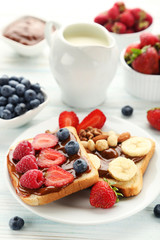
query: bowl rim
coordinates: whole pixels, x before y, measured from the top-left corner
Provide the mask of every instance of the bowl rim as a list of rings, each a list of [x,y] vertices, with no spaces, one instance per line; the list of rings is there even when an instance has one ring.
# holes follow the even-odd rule
[[[136,71],[129,66],[126,62],[124,58],[124,54],[126,50],[126,48],[125,48],[121,51],[120,55],[120,59],[121,63],[124,67],[124,68],[130,72],[132,74],[136,74],[141,77],[143,76],[145,78],[152,77],[155,81],[156,79],[157,81],[158,77],[160,82],[160,73],[159,75],[157,74],[158,75],[151,74],[147,74],[141,73],[137,71]],[[136,41],[135,43],[137,43]]]

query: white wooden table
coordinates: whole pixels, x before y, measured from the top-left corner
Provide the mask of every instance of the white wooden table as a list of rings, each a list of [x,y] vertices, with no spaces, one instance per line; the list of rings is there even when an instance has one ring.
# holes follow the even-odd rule
[[[155,218],[153,214],[153,209],[156,204],[160,202],[160,196],[151,204],[143,210],[135,215],[124,220],[113,223],[93,226],[84,226],[70,225],[53,222],[42,218],[35,215],[20,205],[13,197],[7,188],[4,176],[4,156],[9,146],[16,137],[29,127],[54,116],[57,117],[62,110],[71,110],[68,106],[64,105],[61,100],[60,91],[50,72],[48,61],[48,48],[37,58],[27,59],[17,55],[6,45],[0,41],[0,75],[5,74],[11,75],[24,76],[33,81],[38,82],[45,88],[49,96],[49,104],[39,115],[28,124],[20,128],[14,129],[0,129],[0,239],[45,239],[112,239],[143,239],[147,240],[151,239],[156,240],[160,238],[160,219]],[[2,27],[12,18],[20,15],[29,14],[42,17],[48,20],[56,20],[62,23],[67,22],[84,20],[89,21],[98,13],[106,9],[112,5],[114,1],[106,1],[102,0],[96,1],[83,0],[79,1],[69,0],[46,1],[16,0],[12,1],[6,0],[0,9],[0,27]],[[156,131],[149,127],[146,118],[146,111],[153,107],[160,107],[160,103],[155,104],[137,99],[127,94],[124,89],[123,82],[123,72],[119,63],[116,75],[108,91],[104,104],[99,107],[106,115],[115,116],[124,118],[121,114],[121,109],[124,105],[128,104],[134,107],[134,114],[128,120],[148,131],[156,140],[160,142],[160,132]],[[125,3],[132,7],[139,6],[148,10],[151,14],[155,16],[155,25],[154,29],[160,32],[158,28],[160,24],[160,3],[158,0],[146,1],[140,1],[136,0],[131,3],[129,0]],[[25,227],[20,231],[11,231],[8,224],[10,218],[17,215],[20,216],[25,220]],[[79,113],[79,108],[74,110]]]

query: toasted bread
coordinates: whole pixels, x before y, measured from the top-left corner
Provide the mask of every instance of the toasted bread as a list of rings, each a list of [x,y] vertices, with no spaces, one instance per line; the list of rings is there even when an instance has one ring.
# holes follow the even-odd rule
[[[109,177],[102,176],[104,177],[114,186],[118,188],[123,195],[125,197],[129,197],[134,196],[139,194],[142,189],[143,185],[143,176],[152,157],[154,153],[155,149],[155,143],[153,140],[149,139],[148,139],[151,143],[151,147],[148,153],[139,161],[135,163],[137,167],[137,171],[133,178],[132,178],[128,181],[121,181],[117,180],[110,175],[109,174]],[[88,153],[90,159],[97,169],[99,169],[101,164],[101,161],[99,157],[93,153]],[[99,180],[103,180],[104,179],[100,177]]]
[[[64,197],[69,195],[73,193],[89,187],[98,181],[99,178],[97,169],[94,166],[86,152],[86,151],[80,141],[75,129],[72,127],[67,127],[69,131],[73,134],[80,147],[80,156],[86,159],[90,169],[90,170],[91,171],[82,173],[79,177],[75,178],[73,182],[68,185],[61,188],[57,191],[49,193],[42,195],[34,194],[34,190],[31,194],[27,195],[23,195],[23,193],[19,191],[19,179],[16,174],[14,174],[12,170],[12,166],[9,161],[9,153],[8,156],[8,160],[7,164],[10,177],[13,186],[16,192],[19,196],[24,203],[25,201],[25,203],[33,206],[46,204]],[[14,150],[15,146],[11,146],[10,150]],[[29,139],[30,143],[34,139]]]

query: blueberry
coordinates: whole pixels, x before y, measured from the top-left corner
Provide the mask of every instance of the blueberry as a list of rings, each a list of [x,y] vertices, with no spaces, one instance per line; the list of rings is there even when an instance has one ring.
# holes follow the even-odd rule
[[[19,76],[19,80],[20,82],[25,78],[21,76],[20,78]]]
[[[30,110],[31,109],[30,102],[27,102],[26,104],[25,102],[27,110]]]
[[[125,116],[131,116],[133,112],[133,108],[131,106],[127,105],[128,106],[124,106],[121,110],[122,114]]]
[[[18,96],[23,96],[25,92],[26,88],[23,84],[17,84],[16,88],[16,92]]]
[[[86,161],[82,159],[78,159],[74,162],[73,167],[77,174],[78,173],[82,173],[86,171],[88,166]]]
[[[69,141],[65,146],[65,149],[68,155],[73,155],[77,153],[79,149],[79,145],[78,142],[77,142],[73,140]]]
[[[30,81],[27,79],[23,78],[21,81],[21,84],[25,85],[26,89],[29,89],[31,85]]]
[[[0,106],[0,118],[1,116],[2,111],[6,108],[4,106]]]
[[[14,81],[20,82],[20,79],[19,78],[15,76],[12,76],[9,78],[9,82],[11,80],[16,80]]]
[[[15,106],[18,102],[19,104],[19,97],[15,94],[12,95],[12,96],[8,98],[8,103],[15,104]]]
[[[19,102],[21,103],[25,103],[25,101],[24,97],[19,97]]]
[[[38,84],[40,83],[36,83],[31,85],[31,89],[32,89],[37,93],[39,93],[41,89],[40,85]]]
[[[30,102],[32,100],[36,99],[36,92],[34,90],[30,89],[28,91],[27,89],[24,95],[25,100],[28,102]]]
[[[13,93],[13,88],[11,86],[7,85],[3,85],[1,89],[1,92],[2,96],[7,97],[11,96]]]
[[[0,106],[5,106],[7,103],[7,98],[3,96],[0,96]]]
[[[36,98],[40,100],[40,103],[43,103],[45,99],[44,100],[44,96],[42,92],[40,92],[38,93]]]
[[[25,113],[27,110],[26,105],[24,103],[20,103],[16,105],[18,106],[15,107],[15,112],[17,115],[21,115]]]
[[[10,103],[8,103],[5,108],[6,109],[10,111],[12,113],[14,110],[14,105]]]
[[[14,80],[10,80],[9,83],[10,86],[14,88],[17,86],[18,82]]]
[[[8,76],[6,75],[2,75],[4,76],[0,77],[0,85],[2,86],[3,85],[7,85],[9,80]]]
[[[20,230],[24,225],[24,220],[21,218],[17,216],[16,216],[12,218],[11,218],[9,222],[9,225],[12,230]]]
[[[12,114],[11,113],[8,109],[4,109],[1,113],[1,118],[6,119],[11,119]]]
[[[70,131],[66,128],[62,128],[57,132],[57,136],[60,141],[66,140],[70,135],[69,132]]]
[[[30,101],[30,105],[31,109],[33,109],[39,106],[40,105],[40,101],[37,99],[32,100]]]
[[[160,204],[157,204],[154,208],[154,215],[158,218],[160,218]]]
[[[11,118],[12,118],[16,117],[16,113],[14,112],[12,113],[11,114]]]

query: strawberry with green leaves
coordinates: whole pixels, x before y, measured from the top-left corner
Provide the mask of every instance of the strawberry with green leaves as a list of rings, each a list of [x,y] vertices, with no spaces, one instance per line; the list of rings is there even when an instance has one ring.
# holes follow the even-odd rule
[[[141,49],[133,49],[131,50],[132,52],[133,53],[126,57],[125,58],[127,64],[131,65],[133,69],[141,73],[148,74],[158,74],[159,72],[159,57],[158,53],[155,48],[149,45],[150,46],[146,46]]]
[[[123,196],[122,194],[117,192],[118,189],[115,187],[110,187],[112,186],[108,183],[107,179],[104,178],[104,181],[99,181],[92,187],[90,195],[90,204],[95,207],[98,208],[102,208],[106,209],[112,207],[115,203],[119,201],[118,196]]]

